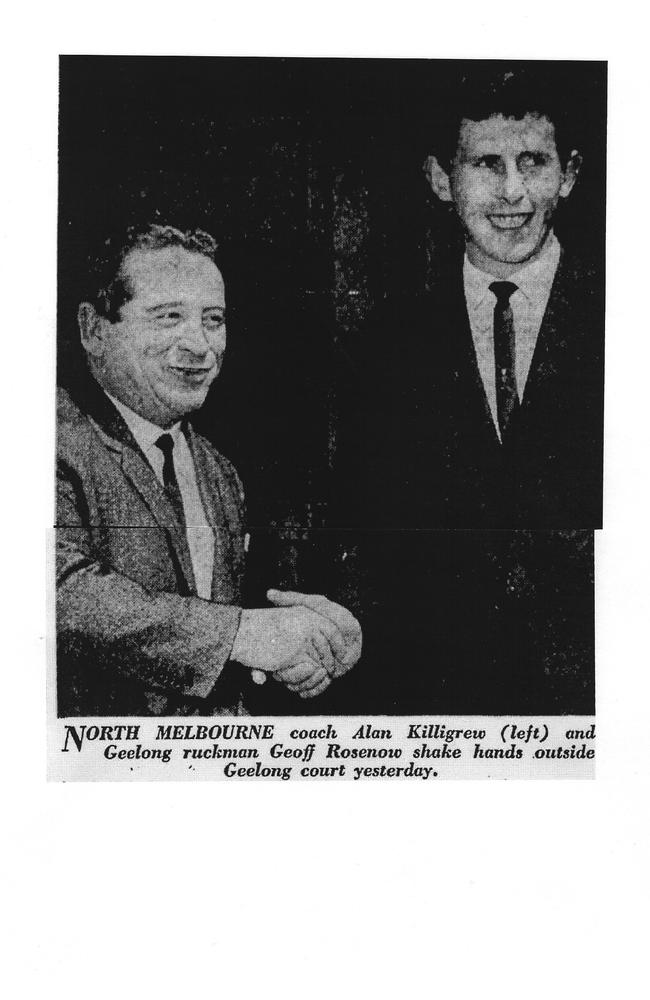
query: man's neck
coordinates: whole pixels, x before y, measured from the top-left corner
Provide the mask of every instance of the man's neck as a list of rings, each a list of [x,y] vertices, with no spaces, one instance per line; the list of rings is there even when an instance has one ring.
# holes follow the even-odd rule
[[[160,429],[161,432],[168,430],[180,421],[177,419],[161,420],[157,415],[155,419],[138,407],[137,403],[131,400],[127,402],[123,400],[113,386],[105,385],[98,376],[97,372],[91,369],[91,373],[95,381],[103,392],[117,408],[121,413],[123,409],[136,418]]]

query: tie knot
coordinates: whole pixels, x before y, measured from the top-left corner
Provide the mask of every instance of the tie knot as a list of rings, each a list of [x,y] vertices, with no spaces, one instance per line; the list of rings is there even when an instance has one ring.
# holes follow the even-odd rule
[[[172,457],[174,446],[174,441],[172,437],[169,433],[163,433],[155,442],[156,446],[160,449],[166,460]]]
[[[495,281],[488,286],[495,296],[499,305],[507,305],[511,296],[518,288],[517,284],[507,281]]]

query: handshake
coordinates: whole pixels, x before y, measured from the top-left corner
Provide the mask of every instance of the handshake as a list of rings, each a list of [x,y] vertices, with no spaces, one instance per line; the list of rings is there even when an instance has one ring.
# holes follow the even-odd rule
[[[270,674],[289,689],[305,699],[321,694],[335,678],[341,676],[354,666],[360,657],[362,645],[362,635],[359,623],[348,610],[320,595],[309,595],[288,591],[269,590],[266,595],[275,608],[244,610],[231,654],[231,659],[251,669],[254,679],[260,683]]]

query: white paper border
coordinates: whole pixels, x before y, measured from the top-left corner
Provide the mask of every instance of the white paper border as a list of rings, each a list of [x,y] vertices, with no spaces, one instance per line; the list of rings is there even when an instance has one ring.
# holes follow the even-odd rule
[[[564,4],[373,5],[347,2],[321,4],[184,4],[180,7],[116,2],[96,8],[72,3],[10,11],[3,60],[3,276],[10,274],[5,339],[5,547],[4,760],[8,925],[4,932],[12,997],[177,997],[183,994],[283,998],[431,996],[494,997],[516,990],[530,997],[637,996],[645,979],[648,788],[647,520],[648,514],[647,317],[642,305],[647,286],[647,34],[632,2],[601,9]],[[52,519],[53,387],[56,215],[56,77],[58,52],[556,58],[610,59],[605,533],[598,540],[597,596],[599,768],[596,783],[440,783],[425,797],[418,786],[403,784],[268,786],[192,785],[45,786],[45,532]]]

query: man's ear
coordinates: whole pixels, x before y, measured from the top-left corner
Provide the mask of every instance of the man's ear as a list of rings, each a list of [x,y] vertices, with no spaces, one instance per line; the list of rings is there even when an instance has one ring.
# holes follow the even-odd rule
[[[82,302],[79,306],[77,316],[82,345],[88,354],[96,358],[101,357],[104,351],[105,329],[106,320],[99,316],[94,306],[87,302]]]
[[[567,162],[559,192],[560,197],[564,198],[568,197],[576,182],[580,168],[582,164],[582,157],[577,150],[572,150]]]
[[[453,201],[453,197],[449,175],[441,166],[435,156],[431,155],[426,158],[424,165],[424,172],[434,192],[441,201],[448,202]]]

